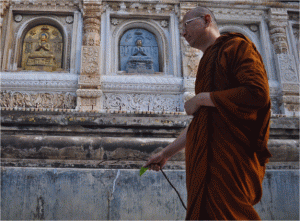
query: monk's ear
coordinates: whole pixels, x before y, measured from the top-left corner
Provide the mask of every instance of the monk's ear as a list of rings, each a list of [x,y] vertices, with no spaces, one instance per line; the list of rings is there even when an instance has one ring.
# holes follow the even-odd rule
[[[205,26],[208,27],[209,25],[212,21],[211,15],[207,14],[204,16]]]

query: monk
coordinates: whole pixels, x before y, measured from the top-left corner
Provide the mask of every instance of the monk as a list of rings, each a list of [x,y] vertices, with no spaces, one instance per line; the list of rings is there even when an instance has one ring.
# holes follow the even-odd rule
[[[259,216],[253,207],[262,198],[262,183],[265,172],[265,165],[271,155],[267,147],[267,143],[269,135],[270,111],[270,101],[267,75],[261,57],[254,44],[244,35],[236,33],[228,33],[220,35],[213,13],[206,8],[198,7],[186,13],[183,19],[183,36],[191,46],[202,51],[203,55],[199,65],[195,85],[195,96],[185,103],[186,114],[194,116],[188,128],[184,129],[177,139],[157,154],[151,157],[144,166],[152,170],[159,171],[173,155],[185,148],[186,164],[187,208],[186,220],[260,220]]]

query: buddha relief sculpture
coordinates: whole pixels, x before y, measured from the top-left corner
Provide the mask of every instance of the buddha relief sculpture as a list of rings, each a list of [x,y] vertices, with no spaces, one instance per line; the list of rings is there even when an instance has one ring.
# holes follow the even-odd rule
[[[119,67],[121,71],[125,71],[128,73],[153,74],[160,71],[159,66],[159,60],[158,45],[154,34],[144,29],[131,29],[126,31],[121,38],[119,48]]]
[[[25,36],[23,45],[22,62],[21,66],[26,70],[43,71],[50,71],[48,72],[54,71],[61,70],[62,66],[62,61],[63,43],[62,36],[58,29],[52,26],[48,25],[41,25],[33,28],[27,32]]]
[[[143,73],[154,74],[153,64],[153,60],[152,57],[148,56],[147,55],[144,51],[144,50],[141,38],[136,41],[136,47],[133,48],[133,52],[132,56],[128,59],[126,69],[128,74],[129,73]]]

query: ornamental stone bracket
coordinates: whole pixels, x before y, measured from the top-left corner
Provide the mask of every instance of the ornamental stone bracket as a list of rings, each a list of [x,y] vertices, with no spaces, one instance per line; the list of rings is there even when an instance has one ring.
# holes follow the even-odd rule
[[[281,99],[281,108],[284,113],[288,116],[299,116],[299,73],[297,73],[296,65],[294,56],[290,54],[276,54],[275,57],[275,61],[277,68],[278,71],[280,75],[281,89],[282,98]]]
[[[100,110],[102,106],[101,101],[102,92],[101,88],[100,67],[100,26],[101,22],[100,20],[103,9],[102,2],[95,0],[83,0],[83,41],[81,59],[81,72],[79,78],[79,85],[80,89],[77,90],[77,105],[76,109],[80,110]]]
[[[280,98],[278,99],[278,103],[280,107],[282,113],[288,116],[299,116],[299,74],[296,67],[295,58],[292,54],[292,50],[288,46],[287,30],[288,22],[289,17],[286,9],[280,8],[271,8],[268,15],[269,25],[270,39],[273,45],[275,54],[274,57],[279,80],[281,87]]]
[[[288,16],[287,11],[286,9],[278,8],[271,8],[269,11],[269,27],[271,42],[273,43],[274,49],[276,54],[287,54],[289,50],[288,51],[287,33],[286,33],[288,22]]]

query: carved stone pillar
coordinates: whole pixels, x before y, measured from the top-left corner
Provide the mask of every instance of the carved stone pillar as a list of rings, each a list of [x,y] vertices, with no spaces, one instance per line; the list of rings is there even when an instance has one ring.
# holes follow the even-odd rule
[[[9,6],[9,1],[5,0],[2,0],[0,3],[0,70],[2,70],[2,55],[3,51],[2,50],[4,47],[2,43],[2,36],[3,30],[2,32],[3,26],[3,18],[5,14],[6,10]]]
[[[101,88],[100,63],[100,18],[102,10],[102,5],[100,1],[84,0],[83,3],[83,17],[84,21],[83,34],[83,42],[81,54],[81,71],[79,79],[79,88],[76,93],[77,93],[77,105],[76,109],[81,110],[94,110],[98,111],[102,109],[102,92]]]
[[[274,47],[275,56],[275,61],[279,80],[281,88],[281,92],[278,96],[278,102],[281,107],[281,111],[288,116],[299,116],[299,74],[297,73],[295,59],[291,51],[288,47],[287,35],[288,15],[286,9],[278,8],[271,8],[269,11],[269,25],[270,37]],[[270,98],[273,100],[275,98]]]

